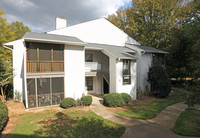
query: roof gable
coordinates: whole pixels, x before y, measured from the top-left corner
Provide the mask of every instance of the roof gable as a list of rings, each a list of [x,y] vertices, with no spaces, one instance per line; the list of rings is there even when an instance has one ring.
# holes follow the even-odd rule
[[[135,44],[139,45],[139,43],[135,40],[129,36],[121,30],[111,23],[104,18],[102,18],[100,19],[94,20],[87,22],[75,25],[60,29],[48,32],[46,33],[53,34],[63,35],[72,36],[76,37],[85,42],[91,43],[95,43],[111,45],[120,46],[125,46],[126,43]]]

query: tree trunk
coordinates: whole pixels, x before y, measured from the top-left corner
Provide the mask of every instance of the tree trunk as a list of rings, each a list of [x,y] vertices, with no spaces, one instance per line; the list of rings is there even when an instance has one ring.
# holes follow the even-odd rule
[[[3,87],[1,87],[1,93],[3,98],[3,102],[5,102],[4,94],[3,91]]]

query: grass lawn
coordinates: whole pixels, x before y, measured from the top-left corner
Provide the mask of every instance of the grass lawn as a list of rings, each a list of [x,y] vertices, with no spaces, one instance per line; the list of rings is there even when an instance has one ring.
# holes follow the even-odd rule
[[[37,113],[32,113],[26,114],[21,116],[18,122],[14,128],[9,134],[4,137],[7,138],[12,138],[21,137],[19,138],[28,137],[34,138],[39,137],[63,137],[78,138],[76,137],[85,138],[93,137],[97,138],[108,137],[113,137],[117,138],[121,136],[125,131],[125,127],[121,125],[115,123],[104,119],[98,116],[89,110],[85,111],[86,110],[80,110],[72,109],[74,110],[67,109],[69,110],[62,110],[58,111],[56,110],[44,111]]]
[[[170,93],[169,97],[165,99],[154,99],[153,101],[142,103],[144,102],[140,102],[138,103],[134,101],[130,104],[127,106],[120,108],[113,109],[109,108],[118,114],[123,116],[140,119],[149,119],[153,118],[165,108],[173,104],[184,101],[186,97],[186,93],[178,91],[173,91],[175,92]]]
[[[186,110],[182,112],[177,120],[175,125],[173,129],[174,132],[180,135],[189,136],[198,136],[199,138],[200,134],[200,110],[195,109],[191,108],[187,108]]]

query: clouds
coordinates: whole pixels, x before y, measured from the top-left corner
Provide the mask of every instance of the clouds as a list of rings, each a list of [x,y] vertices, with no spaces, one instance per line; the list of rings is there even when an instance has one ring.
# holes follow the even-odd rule
[[[109,14],[113,13],[120,7],[122,7],[132,2],[130,1],[132,0],[1,0],[0,3],[0,9],[4,8],[6,13],[7,13],[6,18],[7,18],[9,22],[16,21],[20,21],[24,22],[24,24],[29,26],[30,27],[32,31],[47,31],[54,30],[55,28],[55,17],[58,16],[66,17],[68,25],[71,25],[91,20],[103,17],[105,17]]]

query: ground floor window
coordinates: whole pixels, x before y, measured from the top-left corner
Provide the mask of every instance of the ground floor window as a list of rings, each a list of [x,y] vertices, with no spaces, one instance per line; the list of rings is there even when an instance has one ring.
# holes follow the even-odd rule
[[[36,107],[47,106],[51,105],[55,105],[60,104],[61,101],[64,97],[64,77],[53,77],[51,78],[33,78],[27,79],[27,88],[28,100],[28,104],[29,108]]]
[[[126,60],[128,59],[124,60],[123,61],[123,84],[131,84],[131,73],[130,68],[131,64],[131,60]]]
[[[86,82],[85,86],[86,85],[88,91],[93,91],[93,77],[86,77],[85,84]]]

